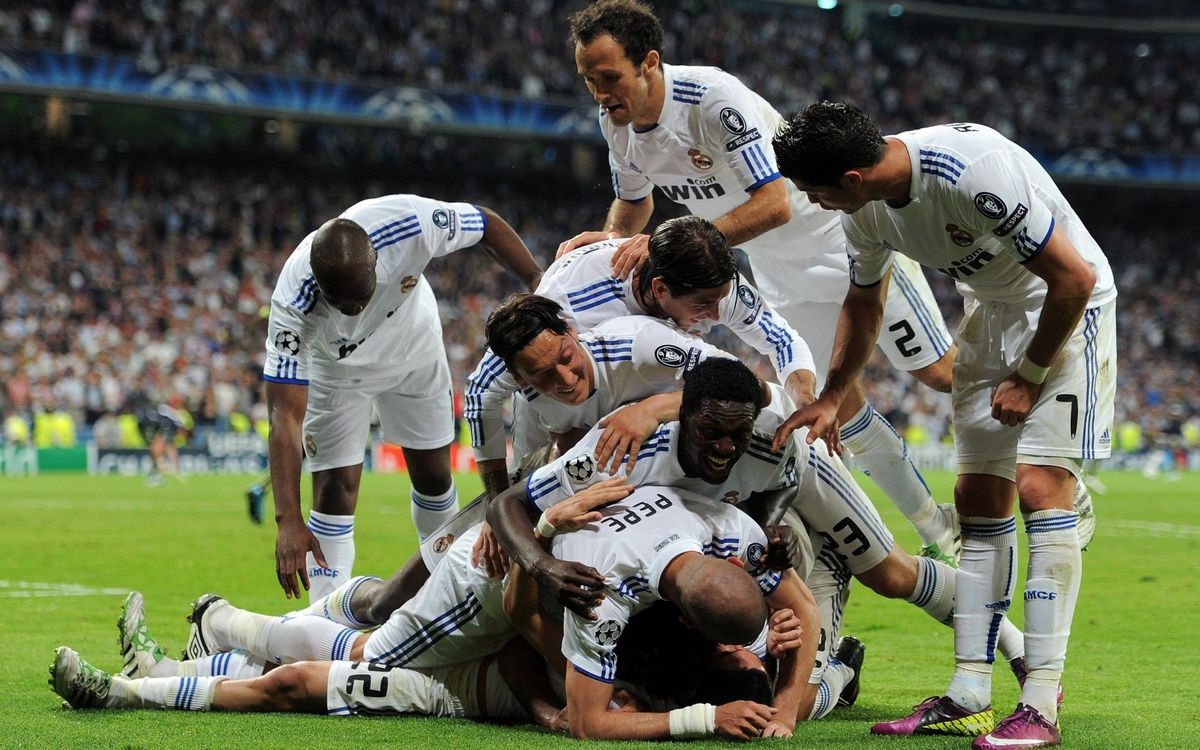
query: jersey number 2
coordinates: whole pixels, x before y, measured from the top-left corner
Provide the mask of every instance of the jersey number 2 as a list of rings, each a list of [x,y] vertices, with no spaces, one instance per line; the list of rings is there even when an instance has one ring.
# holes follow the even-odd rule
[[[895,344],[903,356],[908,357],[914,356],[922,351],[922,346],[918,345],[911,348],[907,347],[908,342],[912,341],[916,336],[915,331],[907,320],[902,320],[892,325],[887,329],[892,332],[904,331],[903,335],[895,339]]]

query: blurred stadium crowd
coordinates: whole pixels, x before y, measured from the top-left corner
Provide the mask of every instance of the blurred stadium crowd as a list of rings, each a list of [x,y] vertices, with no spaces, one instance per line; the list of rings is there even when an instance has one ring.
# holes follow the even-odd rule
[[[0,149],[0,402],[5,439],[60,446],[89,438],[113,448],[137,439],[126,418],[134,403],[148,400],[184,410],[192,424],[185,437],[200,446],[211,430],[265,430],[265,408],[259,383],[267,304],[278,272],[291,249],[315,226],[362,198],[400,191],[486,204],[507,217],[545,266],[559,241],[584,229],[598,228],[610,194],[593,186],[537,188],[515,176],[510,185],[474,174],[495,140],[432,153],[383,137],[396,151],[372,156],[404,163],[404,176],[376,183],[333,172],[293,172],[97,152]],[[692,1],[655,3],[667,27],[667,60],[722,65],[786,111],[826,96],[871,102],[886,133],[928,123],[968,119],[990,123],[1026,145],[1195,154],[1200,149],[1200,53],[1194,45],[1099,34],[1057,37],[1048,29],[1011,29],[928,17],[873,20],[869,39],[840,27],[834,15],[788,5]],[[535,98],[584,98],[565,39],[565,17],[583,1],[447,0],[319,5],[311,0],[259,3],[240,0],[15,2],[0,6],[0,48],[31,47],[134,56],[146,70],[181,61],[322,77],[383,78],[435,88],[456,87]],[[1147,445],[1200,447],[1200,250],[1196,233],[1161,219],[1139,223],[1076,206],[1114,265],[1119,289],[1120,382],[1115,446],[1137,452]],[[452,370],[460,386],[479,357],[483,318],[518,283],[465,252],[434,263],[428,274],[439,297]],[[949,402],[880,363],[869,370],[871,401],[915,444],[948,439]],[[1008,8],[1120,16],[1130,5],[1115,0],[1021,0]],[[1138,13],[1194,14],[1193,4],[1182,0],[1143,0]],[[952,328],[961,303],[945,279],[932,279]],[[313,147],[354,163],[335,129]],[[998,8],[998,0],[958,0],[958,5]]]
[[[907,129],[917,122],[985,121],[1027,147],[1056,148],[1087,146],[1113,150],[1143,149],[1174,154],[1200,151],[1200,79],[1190,73],[1200,66],[1200,48],[1183,40],[1097,33],[1067,37],[1052,27],[1013,27],[926,15],[872,18],[869,37],[841,26],[839,16],[808,7],[729,0],[662,0],[654,3],[665,28],[666,60],[722,66],[786,112],[802,103],[833,97],[871,103],[885,133]],[[433,88],[459,87],[491,94],[507,93],[534,99],[552,96],[584,98],[566,40],[566,17],[585,0],[380,0],[332,5],[314,0],[256,3],[245,0],[145,0],[105,3],[95,0],[13,1],[0,8],[0,47],[48,47],[74,53],[133,56],[144,70],[156,71],[170,64],[193,63],[321,78],[385,79]],[[1158,18],[1195,15],[1195,4],[1185,0],[1146,0],[1134,4],[1112,0],[1022,0],[1018,9]],[[978,8],[1014,7],[1014,2],[971,0]]]

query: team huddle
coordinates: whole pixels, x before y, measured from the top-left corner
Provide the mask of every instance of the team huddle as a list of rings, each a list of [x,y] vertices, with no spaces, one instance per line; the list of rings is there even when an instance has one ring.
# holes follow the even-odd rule
[[[858,699],[866,645],[840,632],[853,578],[884,597],[911,603],[954,632],[955,668],[946,690],[903,717],[871,726],[873,734],[963,736],[985,749],[1058,745],[1062,671],[1094,513],[1082,477],[1083,461],[1108,457],[1116,374],[1113,277],[1103,253],[1044,169],[1022,148],[980,123],[939,125],[886,136],[855,106],[821,101],[787,120],[736,78],[716,68],[665,64],[658,19],[638,0],[599,0],[569,19],[577,69],[598,104],[616,194],[602,228],[567,239],[544,272],[506,220],[488,208],[409,195],[365,199],[307,236],[288,259],[272,298],[264,373],[270,416],[270,465],[277,524],[276,573],[287,598],[309,597],[308,606],[279,616],[250,612],[212,593],[194,601],[183,658],[169,658],[150,632],[139,593],[128,595],[118,625],[125,670],[112,676],[61,646],[51,667],[51,686],[71,707],[426,715],[529,722],[584,738],[782,737]],[[461,509],[452,476],[453,391],[434,294],[421,273],[432,258],[480,246],[526,286],[498,304],[486,323],[483,357],[465,385],[464,412],[484,487],[484,495]],[[953,505],[936,503],[895,429],[868,403],[858,377],[875,346],[898,368],[952,399],[958,478]],[[354,518],[369,426],[375,415],[385,440],[402,446],[413,487],[411,509],[421,548],[389,580],[354,574]],[[924,545],[915,556],[902,550],[841,456],[852,457],[912,524]],[[964,298],[965,319],[951,339],[920,266],[949,275]],[[706,339],[713,325],[724,326],[769,361],[776,385]],[[994,718],[990,684],[998,654],[1022,689],[1016,709]],[[1006,618],[1016,588],[1017,500],[1028,541],[1023,628]],[[655,186],[690,212],[647,233]],[[299,505],[303,464],[312,475],[313,507],[305,522]],[[750,274],[739,271],[734,246],[746,252]]]

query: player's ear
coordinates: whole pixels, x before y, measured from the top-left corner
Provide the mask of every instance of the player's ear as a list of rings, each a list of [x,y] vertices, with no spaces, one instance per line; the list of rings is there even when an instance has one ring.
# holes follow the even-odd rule
[[[660,67],[661,59],[660,53],[656,50],[649,50],[643,60],[641,66],[643,76]]]
[[[670,293],[662,277],[656,276],[651,279],[651,291],[654,296],[657,297]]]
[[[843,174],[839,181],[839,185],[842,189],[853,192],[857,192],[862,189],[863,179],[863,175],[861,171],[857,170],[849,170]]]

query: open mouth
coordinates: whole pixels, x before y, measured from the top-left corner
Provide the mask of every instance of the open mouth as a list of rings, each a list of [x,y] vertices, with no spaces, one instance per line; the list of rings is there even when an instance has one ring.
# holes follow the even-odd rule
[[[711,474],[722,475],[728,473],[731,467],[734,457],[732,456],[718,456],[709,454],[705,456],[703,461],[705,466]]]

